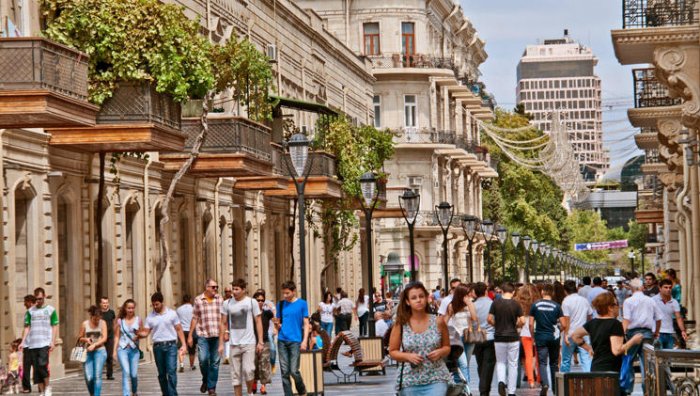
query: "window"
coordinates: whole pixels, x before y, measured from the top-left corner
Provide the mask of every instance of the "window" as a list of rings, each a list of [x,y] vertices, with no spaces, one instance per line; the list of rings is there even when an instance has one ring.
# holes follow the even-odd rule
[[[365,55],[380,55],[380,46],[379,23],[363,23],[364,45],[364,51]]]
[[[379,95],[375,95],[373,98],[374,114],[374,126],[377,128],[381,127],[381,99]]]
[[[416,118],[416,95],[405,95],[404,99],[405,115],[405,127],[417,127]]]
[[[415,53],[415,30],[414,23],[410,22],[402,22],[402,53],[404,56],[404,62],[411,64],[413,60],[412,58]]]

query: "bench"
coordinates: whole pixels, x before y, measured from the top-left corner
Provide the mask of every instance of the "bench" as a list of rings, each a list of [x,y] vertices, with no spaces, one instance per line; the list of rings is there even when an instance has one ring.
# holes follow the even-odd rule
[[[579,372],[571,373],[557,373],[556,377],[557,385],[557,395],[564,396],[591,396],[614,395],[618,395],[620,391],[619,376],[619,372],[591,372],[587,373]]]
[[[385,365],[381,358],[377,359],[373,359],[365,358],[360,340],[351,331],[343,331],[337,335],[330,345],[326,352],[323,365],[326,370],[332,372],[337,378],[339,383],[341,382],[346,383],[352,380],[357,381],[357,375],[370,370],[377,371],[381,370],[385,374]],[[375,339],[381,342],[380,339]]]

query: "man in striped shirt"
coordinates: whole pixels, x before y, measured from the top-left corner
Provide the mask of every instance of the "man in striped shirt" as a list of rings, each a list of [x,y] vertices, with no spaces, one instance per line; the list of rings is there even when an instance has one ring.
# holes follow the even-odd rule
[[[25,326],[22,343],[23,353],[27,354],[32,368],[34,372],[34,384],[37,384],[41,395],[47,396],[51,396],[51,389],[49,385],[49,354],[53,351],[58,331],[58,327],[59,323],[58,314],[54,307],[44,304],[45,298],[45,292],[43,288],[38,288],[34,290],[34,295],[36,299],[36,305],[32,306],[25,314]]]
[[[197,335],[198,357],[200,364],[200,369],[202,376],[202,384],[199,391],[203,393],[207,392],[211,395],[216,394],[216,387],[218,380],[218,376],[220,360],[219,332],[220,316],[221,309],[223,305],[223,299],[218,293],[218,286],[216,281],[212,279],[208,279],[205,284],[205,291],[200,295],[195,298],[192,321],[190,325],[190,330],[195,329]],[[189,346],[193,346],[193,332],[191,330],[187,340]]]

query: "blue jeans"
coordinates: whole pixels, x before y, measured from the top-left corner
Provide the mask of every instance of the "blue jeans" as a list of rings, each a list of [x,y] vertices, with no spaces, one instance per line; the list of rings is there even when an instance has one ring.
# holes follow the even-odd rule
[[[197,341],[198,351],[198,358],[200,365],[200,369],[202,376],[202,383],[206,385],[208,390],[215,390],[217,385],[220,361],[220,357],[218,353],[219,341],[219,337],[212,337],[206,338],[202,337],[198,337]]]
[[[102,385],[102,373],[107,357],[107,353],[104,347],[87,353],[87,358],[84,364],[84,376],[87,386],[89,395],[100,396]]]
[[[329,337],[332,337],[333,326],[333,322],[321,322],[321,328],[327,332]]]
[[[633,356],[633,361],[639,358],[641,377],[646,379],[645,374],[646,374],[644,365],[643,352],[643,346],[644,342],[653,342],[653,335],[651,330],[644,328],[637,328],[633,329],[628,329],[626,336],[628,340],[632,338],[635,334],[639,333],[643,334],[644,341],[640,344],[633,345],[628,351],[628,354]],[[626,389],[627,393],[631,394],[634,387],[634,382],[629,389]],[[645,388],[644,381],[642,382],[643,392]]]
[[[554,340],[540,341],[536,341],[537,349],[539,369],[540,379],[542,386],[550,386],[555,394],[557,394],[556,389],[556,373],[558,370],[558,366],[560,343],[560,339],[552,339]],[[549,374],[551,374],[551,386],[549,381],[547,368],[549,365]]]
[[[561,357],[562,358],[560,370],[563,373],[569,373],[570,371],[572,356],[574,351],[578,351],[579,361],[583,372],[590,372],[591,364],[591,358],[589,354],[585,349],[578,346],[570,336],[569,338],[570,345],[568,346],[562,341],[561,348],[562,346]],[[584,336],[584,340],[590,345],[590,340],[588,336]]]
[[[174,341],[164,344],[154,344],[153,349],[155,361],[157,368],[159,385],[163,396],[177,396],[177,358],[178,352],[176,342]]]
[[[306,394],[306,388],[299,370],[300,354],[300,343],[279,340],[278,347],[282,380],[283,388],[285,396],[293,396],[293,393],[291,385],[290,376],[294,377],[297,393],[301,395]]]
[[[275,366],[276,365],[277,353],[277,334],[271,334],[269,335],[270,355],[270,362],[271,366]]]
[[[139,350],[132,348],[118,348],[117,354],[119,363],[122,370],[122,390],[123,396],[129,396],[137,393],[138,385],[138,374]],[[130,379],[131,386],[129,386],[129,381]]]
[[[470,373],[470,363],[473,353],[475,344],[463,343],[464,351],[458,360],[458,366],[464,377],[466,378],[467,382],[471,382]],[[464,342],[464,338],[462,338],[463,342]]]
[[[400,396],[439,396],[446,395],[448,388],[448,384],[445,382],[437,382],[435,383],[406,387],[399,392]]]
[[[660,333],[659,336],[660,349],[672,349],[675,345],[675,341],[674,334],[670,333]]]

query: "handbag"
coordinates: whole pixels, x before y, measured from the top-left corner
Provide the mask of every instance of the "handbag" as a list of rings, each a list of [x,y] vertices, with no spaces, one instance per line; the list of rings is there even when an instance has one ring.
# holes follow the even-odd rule
[[[72,348],[69,360],[72,362],[84,363],[87,359],[87,355],[88,351],[84,344],[80,342],[80,338],[77,339],[75,347]]]
[[[125,329],[123,324],[123,320],[119,319],[119,321],[121,328],[122,333],[128,337],[136,346],[139,352],[139,360],[143,360],[144,358],[144,354],[142,350],[140,349],[138,341],[135,341],[131,336]]]
[[[486,342],[486,333],[483,329],[479,328],[477,330],[473,330],[470,325],[470,327],[465,328],[463,336],[464,338],[464,343],[469,344],[481,344]]]
[[[634,376],[633,365],[634,355],[625,354],[623,357],[622,364],[619,377],[620,386],[621,390],[625,390],[630,389],[634,382]]]

